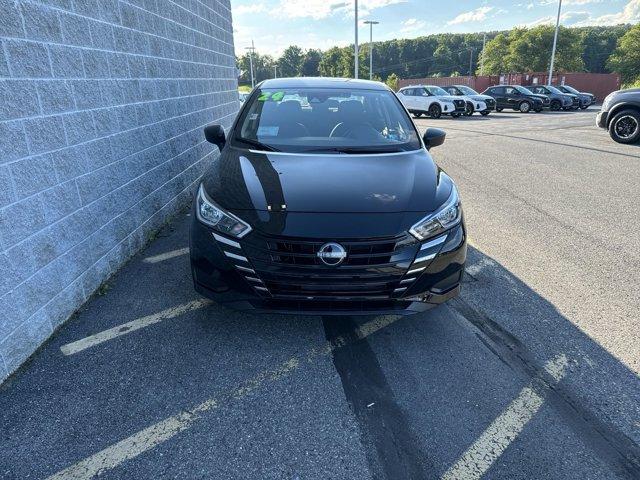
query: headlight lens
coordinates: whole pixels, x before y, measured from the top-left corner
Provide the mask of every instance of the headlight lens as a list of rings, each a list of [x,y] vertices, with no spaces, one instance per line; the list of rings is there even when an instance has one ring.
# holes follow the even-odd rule
[[[417,223],[410,229],[410,233],[419,240],[425,240],[453,227],[460,223],[462,214],[461,205],[456,187],[453,184],[451,193],[446,202],[435,212],[426,217]]]
[[[223,210],[212,202],[206,193],[202,184],[201,184],[198,191],[196,213],[198,220],[207,225],[224,234],[237,238],[241,238],[251,231],[251,226],[234,215]]]

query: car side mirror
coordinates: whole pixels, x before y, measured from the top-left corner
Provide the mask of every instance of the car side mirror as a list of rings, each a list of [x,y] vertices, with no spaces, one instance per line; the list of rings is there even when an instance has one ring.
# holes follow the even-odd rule
[[[444,143],[446,136],[446,132],[440,129],[432,128],[428,128],[424,134],[423,139],[426,149],[429,150],[434,147],[440,146]]]
[[[219,149],[222,150],[226,143],[226,138],[224,130],[222,126],[218,124],[214,124],[204,127],[204,134],[207,141],[218,146]]]

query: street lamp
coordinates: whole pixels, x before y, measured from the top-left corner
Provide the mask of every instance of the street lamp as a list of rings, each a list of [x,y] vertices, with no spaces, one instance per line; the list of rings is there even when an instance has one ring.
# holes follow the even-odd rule
[[[548,85],[552,85],[552,78],[554,66],[555,56],[559,27],[561,12],[562,0],[559,0],[556,24],[552,50],[549,73],[548,80]]]
[[[369,68],[370,72],[370,80],[372,80],[373,72],[373,38],[372,34],[373,30],[373,25],[377,25],[381,22],[368,20],[364,22],[364,24],[368,24],[370,27],[370,64]]]
[[[249,51],[250,59],[250,69],[251,81],[252,89],[254,88],[255,84],[254,78],[253,57],[253,53],[255,52],[255,48],[253,40],[252,41],[252,46],[250,47],[245,47],[245,49]]]
[[[355,55],[355,59],[354,78],[357,79],[359,78],[359,57],[358,34],[358,0],[355,0],[355,52],[354,50]]]

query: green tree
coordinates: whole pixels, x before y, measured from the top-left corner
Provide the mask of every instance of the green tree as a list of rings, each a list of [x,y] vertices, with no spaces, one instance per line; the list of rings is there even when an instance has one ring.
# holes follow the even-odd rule
[[[630,30],[631,25],[617,25],[615,26],[598,26],[584,27],[576,29],[582,36],[584,48],[582,56],[586,71],[596,73],[608,73],[611,71],[607,63],[608,59],[615,50],[621,37]]]
[[[506,34],[500,33],[491,40],[487,42],[484,49],[481,53],[481,57],[484,63],[484,69],[482,73],[486,75],[505,73],[509,72],[509,66],[507,60],[510,42],[510,41]]]
[[[305,52],[301,68],[301,76],[319,76],[319,68],[320,62],[322,58],[322,51],[315,49],[310,49]]]
[[[394,73],[391,73],[387,78],[385,82],[387,86],[393,90],[393,91],[397,91],[399,86],[399,80],[398,76]]]
[[[607,65],[610,69],[621,74],[622,80],[625,84],[630,84],[640,82],[640,24],[637,24],[627,32],[619,41],[616,49],[608,60]]]
[[[554,27],[544,25],[528,29],[513,29],[509,36],[510,43],[507,61],[509,70],[513,72],[543,72],[548,70],[550,63],[550,54],[553,42],[554,32]],[[583,46],[581,36],[574,30],[561,26],[559,31],[554,66],[555,71],[563,72],[572,71],[584,71],[584,63],[582,59]]]
[[[279,71],[279,76],[284,77],[295,77],[301,75],[303,61],[304,59],[304,54],[301,48],[293,44],[285,49],[278,61]]]
[[[321,76],[330,77],[341,77],[342,67],[340,64],[342,56],[342,48],[338,47],[332,47],[323,53],[322,57],[319,64],[319,72]]]
[[[257,83],[269,78],[273,78],[274,72],[273,65],[274,67],[275,62],[272,56],[268,55],[262,55],[256,52],[253,56],[254,76],[256,83]],[[251,80],[250,65],[250,58],[248,53],[237,59],[237,65],[241,73],[239,80],[239,84],[250,85]]]

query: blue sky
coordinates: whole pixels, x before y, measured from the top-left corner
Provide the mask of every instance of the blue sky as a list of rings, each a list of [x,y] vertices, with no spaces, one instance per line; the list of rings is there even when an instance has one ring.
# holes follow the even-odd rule
[[[361,21],[369,19],[380,21],[380,25],[374,27],[374,40],[386,40],[396,38],[410,38],[428,34],[450,32],[456,33],[508,29],[518,25],[533,25],[555,22],[558,0],[447,0],[359,0]],[[353,0],[231,0],[234,22],[236,53],[242,54],[253,38],[257,50],[261,53],[280,54],[288,45],[296,44],[304,48],[319,48],[323,50],[335,45],[343,46],[353,42]],[[640,22],[640,0],[563,0],[562,24],[568,26],[603,25]],[[363,25],[360,29],[361,41],[366,42],[369,37],[368,27]]]

